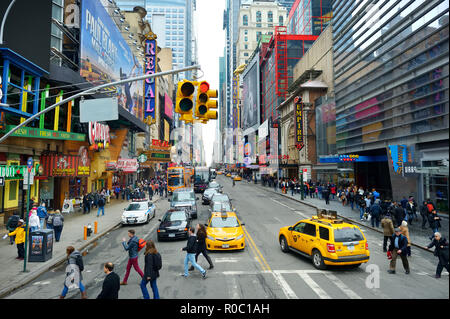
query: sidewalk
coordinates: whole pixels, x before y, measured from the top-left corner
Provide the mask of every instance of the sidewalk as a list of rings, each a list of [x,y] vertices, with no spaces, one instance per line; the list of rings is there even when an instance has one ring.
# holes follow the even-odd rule
[[[9,237],[4,240],[0,239],[0,299],[17,289],[29,283],[50,269],[66,260],[66,246],[72,246],[81,251],[88,246],[120,224],[123,209],[130,203],[126,201],[111,199],[111,202],[105,206],[105,215],[97,218],[97,209],[91,209],[90,214],[82,214],[82,210],[69,214],[63,214],[65,219],[60,241],[53,243],[53,247],[52,258],[45,262],[27,262],[26,267],[27,272],[23,272],[24,261],[15,259],[17,256],[17,250],[16,245],[10,245]],[[93,232],[85,242],[84,237],[84,229],[90,222]],[[94,234],[94,221],[98,222],[97,234]],[[0,227],[1,236],[8,232],[4,227]],[[153,203],[157,202],[161,198],[158,196],[153,196]]]
[[[350,220],[356,224],[362,225],[376,231],[383,233],[381,226],[378,228],[371,227],[371,221],[360,221],[359,216],[359,210],[357,210],[355,205],[352,211],[350,204],[343,206],[341,202],[335,199],[330,198],[329,206],[325,204],[325,200],[315,198],[305,197],[303,201],[300,194],[294,194],[292,197],[290,189],[285,195],[277,188],[276,192],[273,187],[263,186],[260,184],[256,184],[250,183],[257,187],[292,199],[309,206],[318,209],[337,210],[338,215]],[[410,237],[412,245],[422,247],[427,246],[430,242],[429,237],[433,233],[427,222],[426,229],[421,229],[422,222],[422,218],[419,213],[417,213],[418,221],[414,220],[412,226],[408,225]],[[447,215],[440,215],[441,219],[441,228],[439,231],[443,237],[449,239],[449,219]]]

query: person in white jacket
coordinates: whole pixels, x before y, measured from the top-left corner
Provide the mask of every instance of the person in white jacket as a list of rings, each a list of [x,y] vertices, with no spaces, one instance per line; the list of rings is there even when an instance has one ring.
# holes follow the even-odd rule
[[[40,220],[38,216],[37,217],[37,212],[36,210],[32,210],[31,216],[29,217],[29,221],[30,231],[35,231],[40,229]]]

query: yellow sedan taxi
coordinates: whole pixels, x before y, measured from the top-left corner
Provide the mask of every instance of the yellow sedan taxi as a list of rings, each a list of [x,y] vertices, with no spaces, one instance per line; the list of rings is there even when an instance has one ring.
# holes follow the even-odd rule
[[[228,173],[227,172],[226,177],[231,177],[231,175],[232,174]]]
[[[322,211],[310,219],[301,220],[292,226],[284,227],[280,229],[278,238],[281,250],[286,253],[292,251],[311,259],[314,266],[318,269],[326,269],[327,265],[352,265],[356,267],[369,261],[370,255],[367,240],[358,226],[344,221],[337,218],[337,213],[330,211],[327,213]]]
[[[244,225],[238,219],[235,212],[213,212],[207,224],[207,233],[206,244],[208,250],[243,250],[245,247],[245,235],[242,226]]]
[[[237,176],[234,176],[233,180],[234,178],[234,181],[241,181],[242,179],[239,175],[235,175]]]

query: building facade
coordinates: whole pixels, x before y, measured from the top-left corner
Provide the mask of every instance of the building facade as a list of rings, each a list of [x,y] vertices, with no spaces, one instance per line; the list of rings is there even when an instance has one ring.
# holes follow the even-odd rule
[[[355,1],[338,0],[333,2],[333,48],[334,52],[336,121],[336,152],[341,155],[370,156],[384,159],[376,162],[353,162],[355,183],[365,188],[376,187],[384,196],[398,200],[413,195],[418,202],[429,197],[439,209],[448,211],[448,163],[449,103],[448,56],[449,10],[448,1],[412,1],[388,2],[385,6],[376,1],[369,1],[360,7]]]

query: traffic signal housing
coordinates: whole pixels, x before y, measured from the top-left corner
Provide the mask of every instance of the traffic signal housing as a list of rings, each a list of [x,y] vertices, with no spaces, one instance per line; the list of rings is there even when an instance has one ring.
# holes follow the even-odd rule
[[[217,90],[210,90],[210,86],[208,82],[203,81],[198,84],[197,100],[196,101],[195,116],[205,124],[211,119],[217,119],[217,111],[212,110],[210,109],[215,109],[218,107],[217,100],[212,100],[218,97],[218,93]]]
[[[195,87],[197,84],[196,82],[187,80],[182,80],[184,81],[179,82],[177,88],[176,103],[175,112],[181,114],[180,120],[184,121],[187,123],[193,123],[193,114],[192,110],[194,105],[194,97]]]

